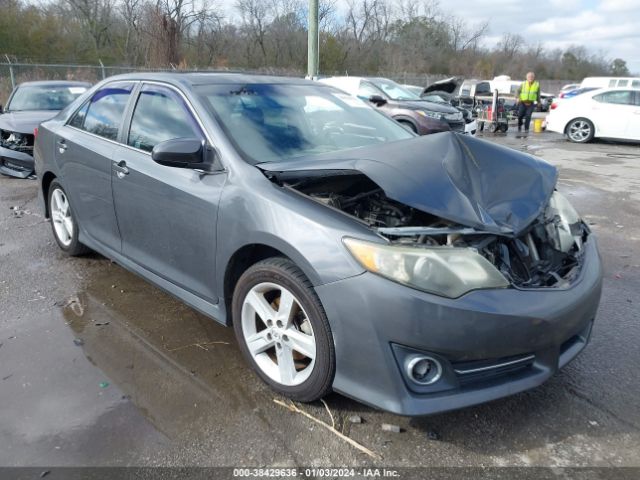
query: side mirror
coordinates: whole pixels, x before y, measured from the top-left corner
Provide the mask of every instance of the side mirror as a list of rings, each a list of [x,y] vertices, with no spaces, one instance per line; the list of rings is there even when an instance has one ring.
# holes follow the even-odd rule
[[[151,153],[152,159],[157,163],[161,165],[177,168],[195,169],[210,172],[219,169],[219,165],[217,159],[217,153],[213,147],[207,146],[204,141],[196,138],[179,138],[161,142],[154,147]]]
[[[381,106],[387,103],[387,100],[380,95],[375,94],[377,95],[372,95],[368,98],[369,102],[373,103],[377,106]]]

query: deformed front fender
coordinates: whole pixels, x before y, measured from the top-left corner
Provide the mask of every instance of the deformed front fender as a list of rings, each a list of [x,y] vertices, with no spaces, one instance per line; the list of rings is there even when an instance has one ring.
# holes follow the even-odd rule
[[[230,261],[239,250],[250,245],[265,246],[276,250],[293,261],[305,274],[314,286],[325,284],[360,274],[364,270],[342,245],[342,238],[349,235],[358,235],[362,238],[377,239],[372,231],[341,212],[333,210],[312,200],[297,192],[272,184],[258,171],[254,171],[265,180],[253,183],[249,189],[247,185],[236,185],[232,181],[226,185],[221,198],[217,231],[217,285],[224,286],[225,273]],[[221,290],[220,297],[225,295]]]

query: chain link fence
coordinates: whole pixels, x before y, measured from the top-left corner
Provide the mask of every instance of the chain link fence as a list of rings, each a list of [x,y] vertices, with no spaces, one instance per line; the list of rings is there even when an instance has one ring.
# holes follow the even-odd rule
[[[95,83],[103,79],[114,75],[138,71],[177,71],[186,72],[203,71],[202,69],[198,70],[167,68],[152,68],[121,66],[89,65],[65,64],[25,63],[13,62],[10,58],[5,57],[4,62],[0,62],[0,104],[4,105],[14,86],[25,81],[46,80],[75,80]],[[435,74],[419,74],[407,72],[381,72],[377,76],[389,78],[401,84],[426,86],[452,76]],[[232,69],[228,71],[243,71],[247,73],[272,74],[301,77],[305,75],[303,71],[264,68],[255,70],[248,70]],[[572,82],[563,80],[540,80],[541,88],[544,92],[557,93],[563,85]],[[335,72],[334,75],[344,75],[344,72]]]

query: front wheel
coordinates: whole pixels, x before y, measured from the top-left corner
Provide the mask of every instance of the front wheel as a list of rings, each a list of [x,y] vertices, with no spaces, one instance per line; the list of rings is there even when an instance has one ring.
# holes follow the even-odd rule
[[[77,256],[85,254],[91,251],[85,246],[79,242],[78,237],[79,231],[77,222],[75,217],[68,197],[64,189],[55,179],[51,184],[49,190],[49,209],[53,233],[56,241],[60,248],[70,256]]]
[[[261,379],[276,391],[292,399],[305,402],[317,400],[330,392],[335,370],[335,354],[332,333],[323,308],[310,282],[294,263],[285,258],[274,257],[257,263],[248,269],[239,279],[234,292],[232,306],[234,328],[241,350]]]
[[[569,140],[576,143],[587,143],[593,139],[595,132],[594,125],[590,120],[583,118],[578,118],[569,122],[566,128],[566,133]]]

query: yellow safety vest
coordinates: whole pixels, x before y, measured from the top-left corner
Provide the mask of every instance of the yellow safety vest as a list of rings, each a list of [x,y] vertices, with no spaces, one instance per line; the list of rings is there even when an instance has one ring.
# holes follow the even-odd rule
[[[538,97],[538,93],[540,89],[539,82],[535,81],[531,84],[526,80],[521,84],[520,95],[520,100],[524,102],[533,102],[537,101]]]

